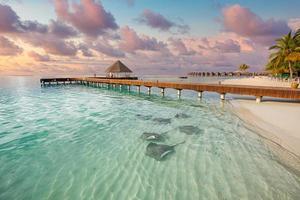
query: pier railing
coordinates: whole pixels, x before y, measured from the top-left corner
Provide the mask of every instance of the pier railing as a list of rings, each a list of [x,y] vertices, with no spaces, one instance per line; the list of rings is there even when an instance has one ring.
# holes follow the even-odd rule
[[[199,83],[185,83],[169,82],[153,81],[131,80],[106,79],[92,78],[57,78],[55,79],[41,79],[41,84],[43,85],[74,83],[88,85],[94,85],[100,87],[111,87],[115,88],[118,86],[122,86],[126,85],[130,91],[130,86],[135,86],[140,93],[140,87],[142,86],[146,87],[149,95],[151,94],[151,88],[156,87],[161,89],[161,94],[164,95],[166,88],[172,88],[177,90],[178,97],[181,97],[181,90],[192,90],[198,92],[198,97],[202,99],[202,92],[215,92],[220,94],[220,98],[224,101],[226,93],[241,95],[246,95],[255,96],[257,103],[261,101],[263,96],[290,99],[300,99],[300,89],[273,87],[250,86],[242,85],[207,84]]]

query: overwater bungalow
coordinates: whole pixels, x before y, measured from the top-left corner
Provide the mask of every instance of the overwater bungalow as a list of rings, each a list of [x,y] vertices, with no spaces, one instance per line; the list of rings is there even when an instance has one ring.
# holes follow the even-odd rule
[[[129,78],[131,77],[133,73],[131,69],[130,69],[124,64],[119,60],[117,61],[105,70],[106,76],[110,78]]]

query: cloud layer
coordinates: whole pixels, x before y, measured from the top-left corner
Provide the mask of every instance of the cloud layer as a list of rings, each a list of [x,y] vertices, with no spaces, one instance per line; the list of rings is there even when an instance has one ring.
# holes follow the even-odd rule
[[[140,23],[148,25],[149,27],[157,29],[163,31],[171,31],[171,29],[175,28],[177,32],[181,33],[183,34],[188,32],[189,30],[189,26],[182,24],[176,23],[168,19],[162,15],[153,11],[149,9],[145,9],[138,19],[137,19]]]
[[[28,52],[28,56],[35,60],[36,61],[41,62],[45,62],[50,61],[50,59],[49,55],[42,55],[33,51],[29,51],[31,52]]]
[[[164,48],[165,46],[166,45],[162,42],[157,41],[155,38],[151,38],[147,36],[138,36],[136,32],[132,29],[127,26],[121,29],[121,36],[120,49],[124,50],[126,52],[133,53],[138,50],[145,50],[154,51],[158,51]]]
[[[275,38],[287,33],[290,30],[286,22],[282,20],[276,20],[272,19],[264,20],[262,19],[250,10],[237,4],[230,6],[224,8],[222,13],[224,18],[222,20],[225,31],[233,32],[243,36],[251,38],[256,41],[265,44],[270,44]]]
[[[144,25],[142,30],[136,30],[139,26],[123,24],[119,26],[113,14],[106,10],[100,0],[83,0],[77,1],[53,0],[56,17],[45,24],[31,20],[22,20],[10,6],[0,4],[0,70],[4,71],[1,66],[5,65],[16,71],[22,71],[28,73],[68,73],[72,72],[85,73],[90,73],[96,70],[101,70],[114,61],[120,58],[130,65],[136,73],[165,73],[169,74],[184,73],[191,71],[221,71],[235,70],[240,63],[248,63],[252,69],[262,69],[267,59],[268,53],[267,46],[272,43],[274,39],[286,33],[291,29],[295,30],[300,27],[298,17],[287,21],[262,18],[247,8],[237,4],[224,7],[220,11],[221,16],[220,20],[222,28],[218,33],[206,37],[192,36],[186,33],[190,30],[188,26],[168,18],[161,14],[149,9],[144,9],[138,18],[132,18],[133,23],[137,20]],[[143,29],[150,30],[157,29],[159,33],[151,31],[147,32]],[[5,64],[1,63],[1,57],[5,57]],[[160,34],[165,37],[159,38]]]
[[[109,30],[114,30],[118,28],[118,27],[112,14],[106,11],[102,5],[100,1],[90,0],[81,0],[80,3],[73,3],[71,7],[68,0],[55,0],[54,3],[56,12],[59,19],[71,24],[83,33],[89,36],[93,36],[94,37],[103,34]]]
[[[0,56],[15,56],[22,53],[23,51],[23,49],[13,43],[13,42],[6,38],[2,36],[0,36]]]

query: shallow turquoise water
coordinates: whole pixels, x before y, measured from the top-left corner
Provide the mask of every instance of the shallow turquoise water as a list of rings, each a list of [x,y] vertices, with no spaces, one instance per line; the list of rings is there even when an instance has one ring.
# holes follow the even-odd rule
[[[164,99],[154,94],[150,98],[145,95],[130,94],[126,91],[117,91],[81,86],[62,86],[41,88],[37,79],[20,77],[1,77],[0,84],[0,199],[158,199],[300,199],[300,177],[287,168],[270,149],[262,138],[255,133],[255,129],[249,128],[213,95],[209,95],[202,101],[196,101],[196,94],[184,92],[184,100],[176,100],[174,90],[167,91],[170,96]],[[147,142],[140,139],[142,132],[166,133],[167,137],[166,144],[173,144],[184,141],[186,142],[175,147],[175,153],[171,154],[163,161],[157,161],[145,154]],[[201,133],[197,135],[187,135],[179,131],[179,126],[190,125],[200,128]],[[180,119],[173,117],[179,113],[185,113],[192,118]],[[155,118],[171,119],[171,123],[167,124],[156,122]]]

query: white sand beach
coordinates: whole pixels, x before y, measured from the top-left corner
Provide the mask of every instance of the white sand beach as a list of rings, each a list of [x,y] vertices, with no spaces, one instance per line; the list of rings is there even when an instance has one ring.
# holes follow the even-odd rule
[[[264,135],[263,136],[268,138],[300,157],[300,101],[290,101],[284,100],[282,101],[277,99],[267,98],[260,103],[256,103],[254,99],[248,98],[236,98],[230,102],[233,106],[233,107],[237,112],[238,116],[247,122],[263,130]],[[248,85],[282,87],[289,87],[291,83],[272,80],[266,77],[257,77],[253,78],[247,78],[226,80],[221,83],[224,84],[231,84]]]
[[[222,81],[222,84],[228,84],[245,85],[262,86],[280,87],[290,87],[291,83],[287,81],[281,81],[262,76],[254,76],[256,77],[243,78],[229,79]]]

